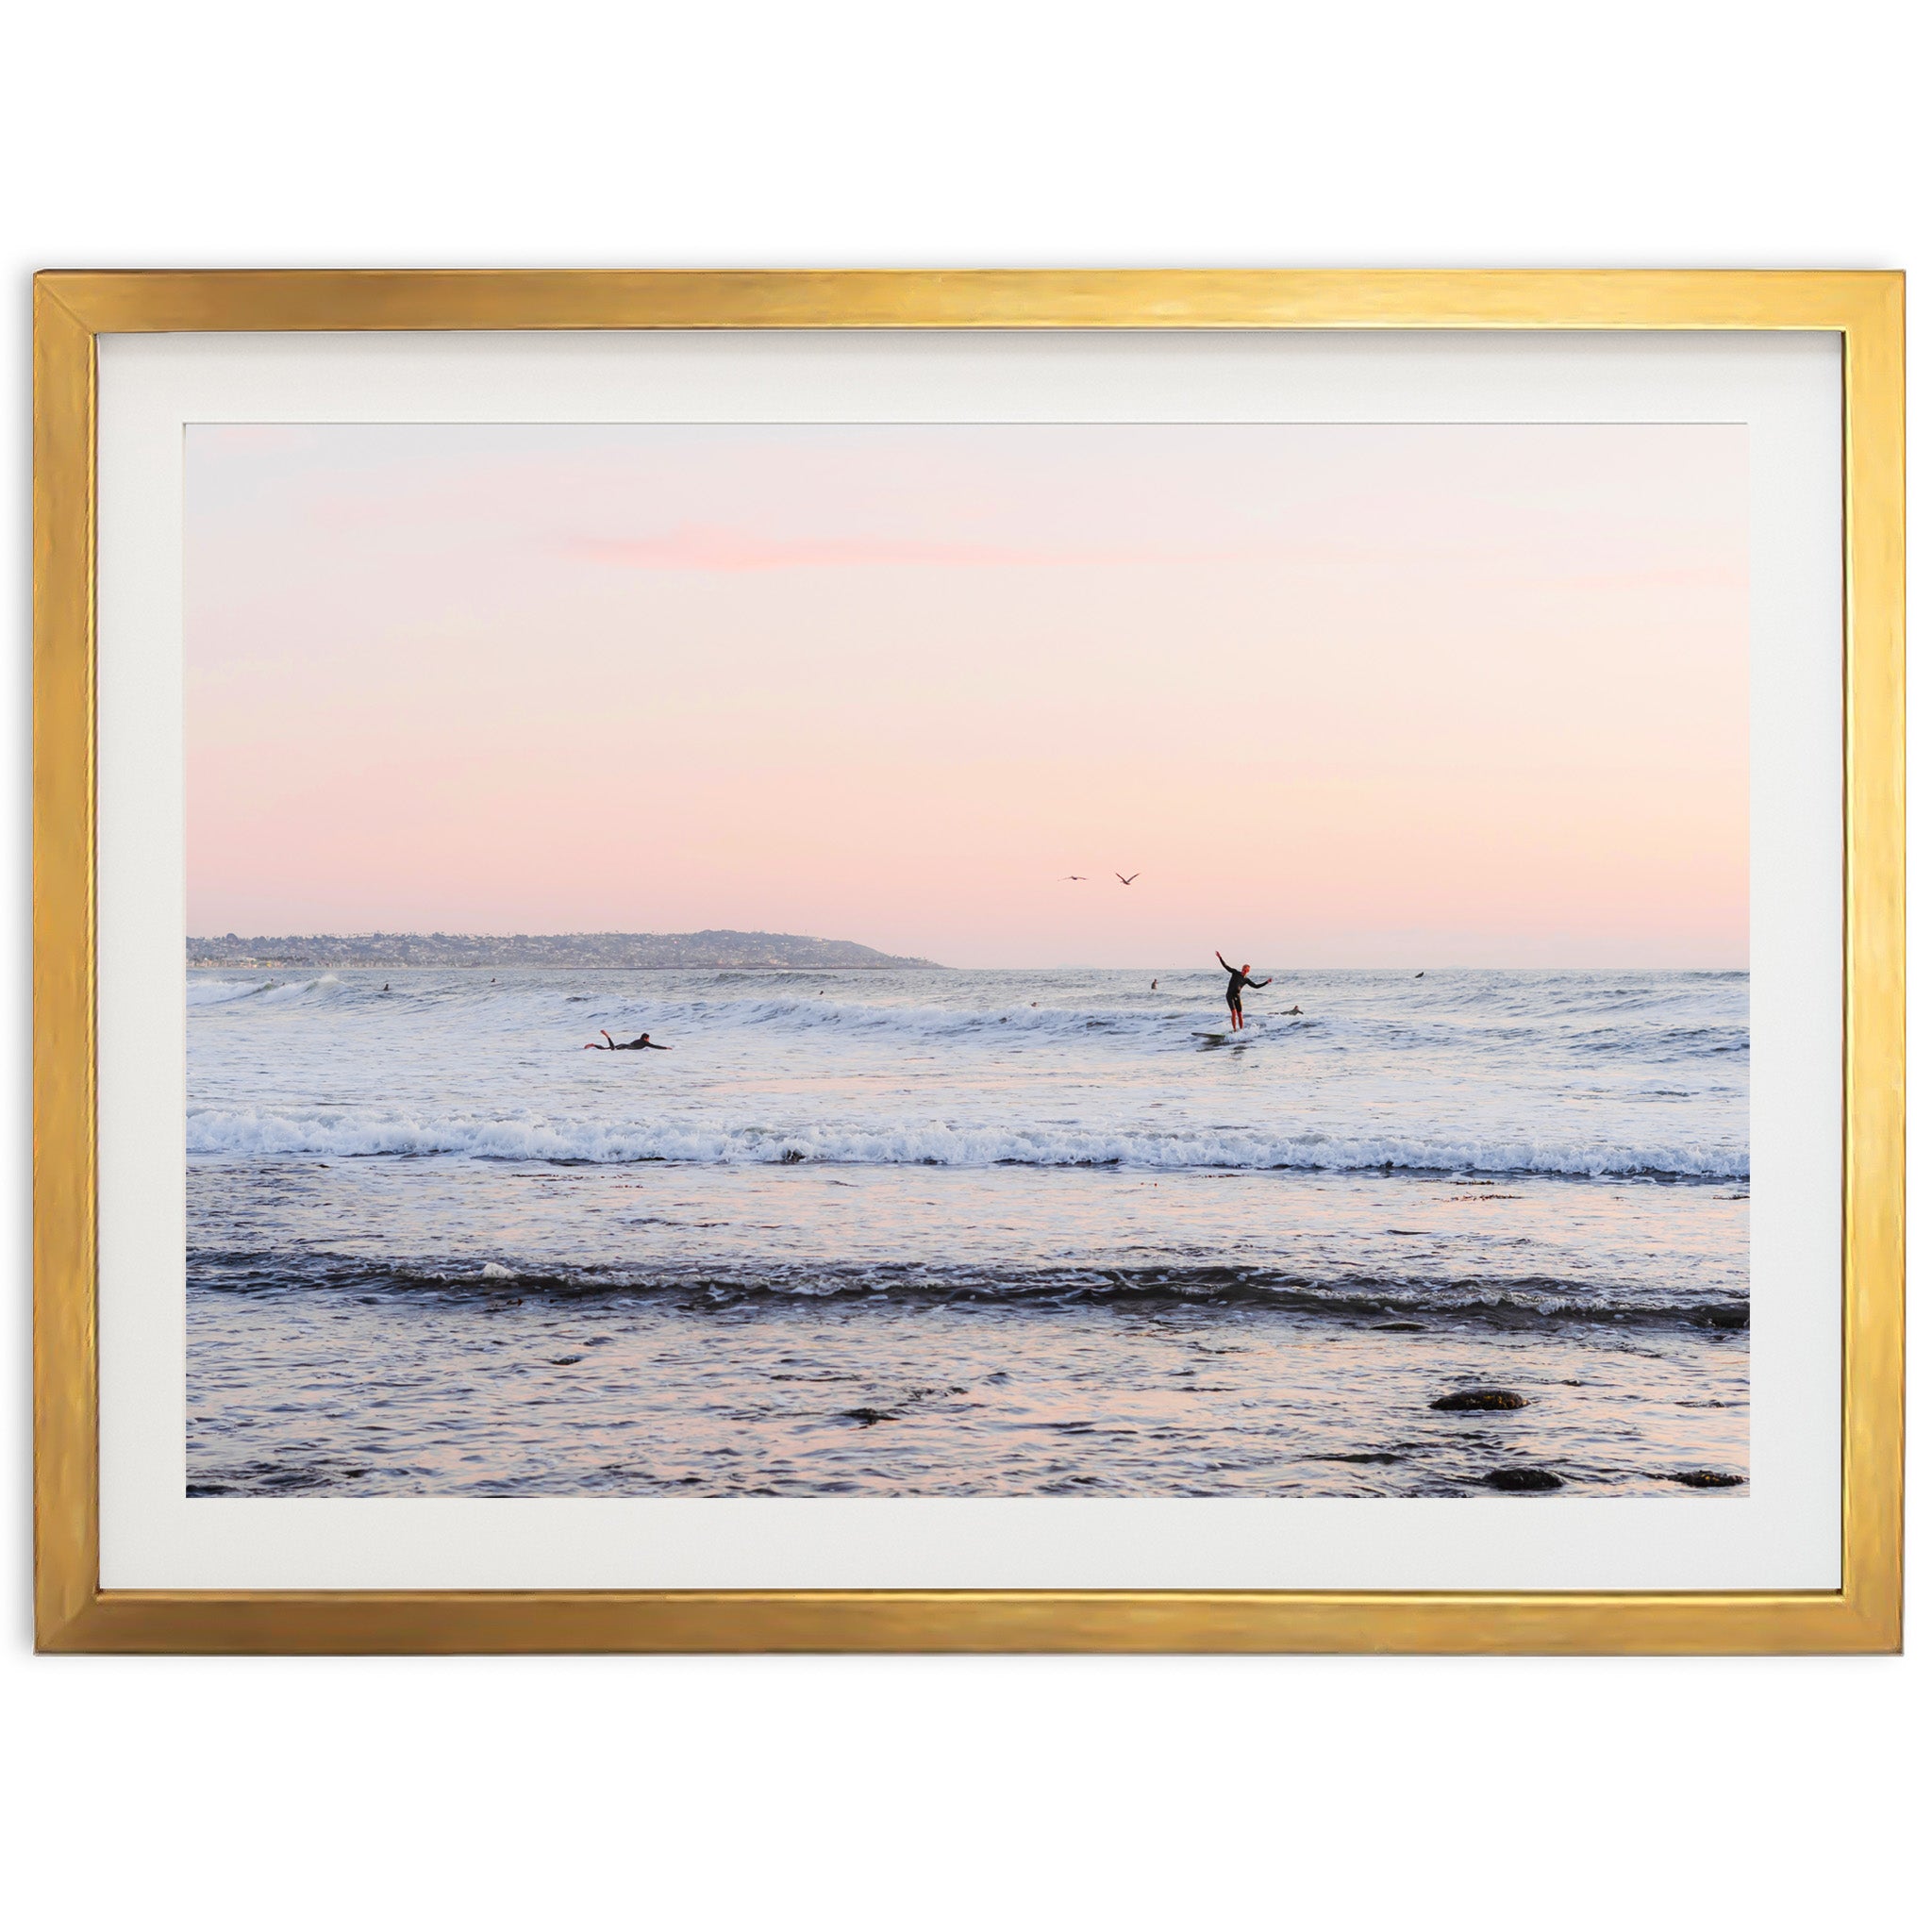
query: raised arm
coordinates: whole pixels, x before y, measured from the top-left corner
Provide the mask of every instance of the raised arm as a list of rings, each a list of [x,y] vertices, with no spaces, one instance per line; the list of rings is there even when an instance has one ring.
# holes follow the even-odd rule
[[[1215,953],[1216,958],[1223,969],[1231,973],[1235,971],[1228,964],[1217,949]]]
[[[1271,976],[1260,980],[1248,979],[1247,983],[1249,987],[1257,989],[1267,986],[1273,982]]]

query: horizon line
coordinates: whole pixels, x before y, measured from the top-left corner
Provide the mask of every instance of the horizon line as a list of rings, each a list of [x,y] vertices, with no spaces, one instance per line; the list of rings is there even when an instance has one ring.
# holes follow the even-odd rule
[[[860,961],[808,963],[760,962],[742,964],[693,961],[656,965],[564,962],[450,961],[440,964],[414,962],[391,965],[357,961],[274,963],[243,958],[220,958],[185,962],[186,971],[229,970],[247,965],[258,970],[407,971],[649,972],[726,971],[742,973],[820,974],[846,972],[928,971],[961,973],[1150,973],[1158,976],[1198,974],[1224,977],[1224,969],[1185,962],[1118,964],[1074,961],[1036,964],[952,966],[941,961],[909,956],[889,956],[891,964],[875,965]],[[1251,961],[1280,973],[1351,973],[1405,974],[1411,977],[1469,973],[1509,973],[1555,974],[1659,974],[1727,975],[1750,974],[1751,965],[1664,964],[1618,961],[1573,964],[1445,963],[1415,970],[1404,965],[1321,963],[1289,964],[1262,958]]]

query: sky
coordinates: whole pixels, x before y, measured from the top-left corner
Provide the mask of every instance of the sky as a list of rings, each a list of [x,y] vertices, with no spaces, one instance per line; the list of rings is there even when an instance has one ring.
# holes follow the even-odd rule
[[[1185,966],[1227,956],[1274,965],[1739,967],[1747,963],[1747,431],[1733,425],[192,425],[187,432],[186,625],[190,933],[764,929],[838,938],[961,966]]]

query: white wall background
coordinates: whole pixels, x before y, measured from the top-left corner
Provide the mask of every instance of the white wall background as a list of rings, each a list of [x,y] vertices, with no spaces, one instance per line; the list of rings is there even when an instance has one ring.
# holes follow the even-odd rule
[[[1925,84],[1907,6],[1853,0],[1830,9],[1676,4],[1086,5],[509,5],[341,0],[329,8],[97,3],[31,8],[12,26],[0,161],[5,234],[6,609],[18,642],[7,678],[6,1000],[8,1257],[0,1532],[9,1576],[0,1642],[0,1894],[25,1924],[262,1925],[626,1923],[1213,1924],[1290,1919],[1339,1926],[1770,1926],[1906,1920],[1921,1909],[1928,1661],[1266,1660],[145,1660],[32,1658],[28,1599],[26,703],[29,270],[42,266],[472,265],[1926,265]]]

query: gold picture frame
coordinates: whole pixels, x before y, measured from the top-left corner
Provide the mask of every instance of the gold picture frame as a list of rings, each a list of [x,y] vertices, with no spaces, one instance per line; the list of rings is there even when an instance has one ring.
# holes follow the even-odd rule
[[[42,1651],[177,1652],[903,1651],[1660,1653],[1886,1652],[1899,1647],[1902,1619],[1904,1182],[1904,283],[1896,273],[1491,272],[275,272],[42,273],[34,283],[34,1384],[36,1638]],[[177,1591],[99,1587],[94,974],[96,341],[101,334],[188,331],[786,329],[1809,330],[1842,340],[1844,635],[1841,1588],[1820,1591]]]

